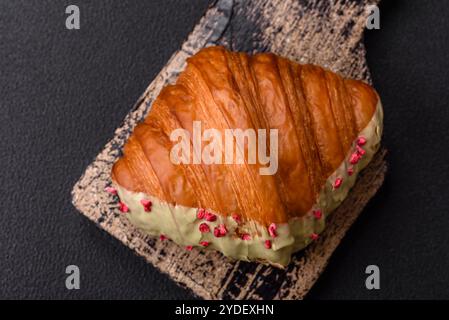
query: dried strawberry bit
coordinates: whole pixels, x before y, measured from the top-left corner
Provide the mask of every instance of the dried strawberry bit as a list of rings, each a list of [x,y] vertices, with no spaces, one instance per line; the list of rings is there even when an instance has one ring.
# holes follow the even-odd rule
[[[109,186],[105,188],[105,191],[113,195],[117,195],[118,192],[117,191],[114,187]]]
[[[220,231],[220,233],[222,236],[226,235],[228,231],[227,230],[226,226],[224,224],[220,224],[218,227]]]
[[[210,222],[216,221],[217,217],[215,214],[208,212],[206,212],[205,215],[205,219]]]
[[[187,251],[192,251],[193,247],[192,245],[189,245],[185,247]]]
[[[167,237],[165,235],[161,234],[159,237],[160,240],[162,241],[167,240]]]
[[[333,188],[335,189],[339,188],[342,184],[343,183],[343,179],[342,178],[338,178],[334,181]]]
[[[349,161],[352,165],[353,165],[357,164],[360,161],[361,157],[359,153],[358,152],[354,152],[356,153],[351,154]]]
[[[318,209],[313,211],[313,216],[316,217],[314,218],[318,220],[322,218],[322,211]]]
[[[201,240],[200,245],[204,247],[207,247],[211,244],[207,241],[202,241]]]
[[[353,167],[349,167],[347,170],[347,174],[350,176],[352,176],[354,172],[354,171]]]
[[[241,239],[247,241],[247,240],[251,240],[251,236],[248,234],[246,233],[241,235]]]
[[[359,146],[356,147],[356,152],[359,156],[360,157],[364,156],[366,152],[364,149]]]
[[[225,225],[223,224],[221,224],[214,228],[214,236],[217,237],[222,237],[226,235],[228,231],[227,230]]]
[[[146,199],[141,199],[140,203],[143,205],[145,213],[146,212],[151,212],[152,206],[152,202]]]
[[[202,208],[198,209],[197,215],[197,219],[201,220],[205,218],[206,210]]]
[[[199,231],[202,233],[206,233],[210,232],[210,227],[205,223],[201,223],[199,226]]]
[[[129,208],[128,207],[125,203],[121,202],[119,202],[119,209],[122,213],[126,213],[129,212]]]
[[[271,240],[265,240],[264,245],[265,248],[267,249],[271,249],[272,247],[272,245]]]
[[[310,236],[310,238],[314,241],[318,239],[319,237],[319,235],[315,233],[312,233]]]
[[[234,213],[231,215],[231,216],[234,221],[238,224],[241,224],[241,218],[238,214]]]
[[[358,138],[356,142],[358,146],[362,146],[366,144],[367,140],[366,138],[361,136],[361,137]]]
[[[268,233],[269,231],[270,236],[274,238],[277,237],[277,231],[276,233],[277,227],[275,223],[271,223],[268,228]]]

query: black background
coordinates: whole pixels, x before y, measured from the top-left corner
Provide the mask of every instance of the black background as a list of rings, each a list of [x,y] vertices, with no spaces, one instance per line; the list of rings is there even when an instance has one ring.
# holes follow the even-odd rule
[[[114,130],[149,83],[178,47],[207,8],[208,0],[154,0],[38,1],[0,0],[0,213],[0,298],[148,298],[193,298],[188,290],[182,289],[78,213],[71,204],[70,191],[82,172],[113,134]],[[333,256],[328,267],[307,298],[368,299],[449,298],[449,157],[448,153],[449,95],[449,0],[385,0],[381,7],[381,29],[367,32],[366,41],[369,62],[375,85],[383,100],[386,115],[384,141],[389,150],[389,171],[385,184],[351,229]],[[381,272],[381,289],[376,291],[365,290],[365,267],[370,264],[379,265]],[[65,7],[70,4],[79,5],[81,13],[81,30],[70,31],[65,28]],[[65,287],[65,267],[71,264],[79,265],[81,272],[81,289],[69,291]]]

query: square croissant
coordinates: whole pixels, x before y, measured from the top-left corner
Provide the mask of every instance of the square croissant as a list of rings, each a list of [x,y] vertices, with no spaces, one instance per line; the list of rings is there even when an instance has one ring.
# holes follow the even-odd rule
[[[358,173],[368,164],[379,147],[382,133],[383,112],[379,97],[373,88],[362,82],[345,78],[315,65],[302,65],[269,53],[251,55],[229,51],[221,47],[209,47],[200,51],[189,59],[186,67],[174,85],[168,85],[162,90],[144,121],[137,126],[124,147],[123,155],[113,166],[111,176],[113,184],[108,190],[119,195],[120,209],[134,225],[149,234],[174,241],[190,250],[194,247],[217,250],[234,259],[265,262],[277,266],[286,266],[294,253],[318,238],[325,226],[326,217],[344,200],[356,180]]]

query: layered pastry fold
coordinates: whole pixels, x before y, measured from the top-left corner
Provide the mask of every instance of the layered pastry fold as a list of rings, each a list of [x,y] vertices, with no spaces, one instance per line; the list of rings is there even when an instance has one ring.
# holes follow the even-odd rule
[[[380,145],[383,118],[381,102],[375,90],[363,82],[345,78],[315,65],[301,65],[270,53],[252,55],[228,51],[221,47],[209,47],[200,51],[188,60],[187,66],[174,85],[168,85],[162,90],[144,121],[137,126],[124,147],[122,156],[114,165],[112,171],[113,192],[117,191],[120,198],[120,207],[132,223],[148,234],[170,239],[190,250],[194,247],[217,250],[235,259],[267,262],[277,266],[287,266],[292,254],[317,239],[324,228],[326,218],[346,197],[358,174],[370,161]]]

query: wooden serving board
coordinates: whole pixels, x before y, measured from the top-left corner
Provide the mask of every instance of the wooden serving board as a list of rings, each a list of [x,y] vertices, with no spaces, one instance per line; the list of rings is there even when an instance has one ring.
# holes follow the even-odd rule
[[[218,252],[194,250],[190,252],[170,241],[161,241],[144,235],[132,226],[119,212],[117,201],[103,190],[110,184],[110,169],[120,154],[122,147],[137,123],[144,118],[161,89],[168,83],[172,83],[185,66],[186,59],[203,47],[216,44],[224,45],[233,50],[250,52],[269,51],[302,63],[318,64],[348,77],[370,81],[362,38],[368,13],[367,6],[378,1],[333,0],[217,0],[212,4],[179,50],[174,54],[128,114],[112,139],[90,165],[72,190],[73,203],[80,212],[149,262],[182,286],[190,288],[196,295],[208,299],[300,299],[305,296],[324,269],[332,253],[366,204],[382,184],[386,170],[385,150],[379,151],[368,168],[363,171],[353,190],[345,201],[328,219],[326,229],[318,241],[296,255],[285,271],[261,264],[229,260]]]

